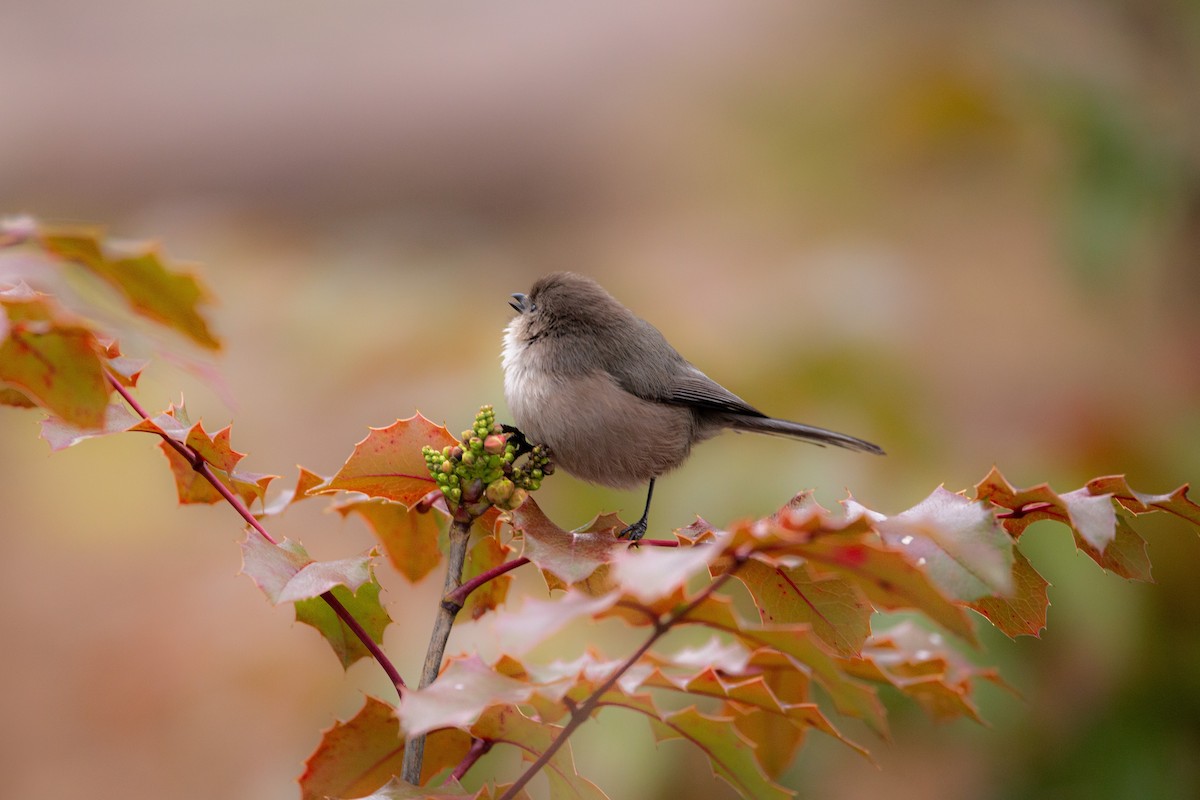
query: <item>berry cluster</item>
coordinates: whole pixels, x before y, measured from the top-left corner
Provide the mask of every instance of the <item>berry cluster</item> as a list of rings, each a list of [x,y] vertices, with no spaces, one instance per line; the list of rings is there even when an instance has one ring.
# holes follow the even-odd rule
[[[450,505],[494,505],[504,510],[512,510],[521,504],[529,491],[538,489],[544,476],[553,473],[553,466],[545,449],[539,446],[521,448],[518,437],[507,433],[496,423],[493,407],[485,404],[477,414],[472,428],[464,431],[458,444],[444,447],[440,452],[428,446],[422,449],[427,468]],[[527,456],[520,466],[515,462],[523,455]]]

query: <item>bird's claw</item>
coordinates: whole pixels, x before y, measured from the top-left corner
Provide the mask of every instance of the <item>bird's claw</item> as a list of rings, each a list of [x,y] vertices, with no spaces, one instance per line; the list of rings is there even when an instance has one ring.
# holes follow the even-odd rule
[[[642,519],[628,526],[617,534],[617,538],[628,538],[633,543],[640,541],[645,535],[647,531],[647,519]]]

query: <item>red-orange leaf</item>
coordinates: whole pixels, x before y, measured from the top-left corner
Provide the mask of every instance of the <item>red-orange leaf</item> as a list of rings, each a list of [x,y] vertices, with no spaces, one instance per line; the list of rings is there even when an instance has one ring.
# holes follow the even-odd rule
[[[344,517],[354,512],[365,520],[383,546],[384,550],[393,566],[412,583],[418,582],[437,566],[441,559],[438,543],[440,517],[433,513],[419,513],[399,503],[381,499],[357,500],[339,504],[333,507]]]
[[[548,519],[531,496],[519,508],[512,512],[512,527],[522,535],[524,543],[523,555],[531,560],[541,569],[557,578],[564,584],[569,585],[585,580],[603,565],[611,562],[615,554],[628,549],[628,543],[616,539],[611,529],[602,526],[602,517],[581,531],[566,531]]]
[[[47,252],[78,264],[109,283],[122,294],[137,313],[182,333],[198,344],[210,349],[219,349],[220,344],[210,331],[198,307],[210,301],[209,294],[196,275],[169,267],[153,245],[143,245],[134,253],[108,255],[102,241],[103,231],[95,228],[64,228],[44,227],[39,231],[42,246]]]
[[[367,437],[359,442],[343,466],[319,492],[352,491],[403,503],[410,508],[437,486],[428,473],[421,448],[427,445],[439,450],[445,446],[454,444],[456,440],[445,428],[434,424],[419,414],[383,428],[371,428]]]
[[[870,617],[874,610],[858,588],[846,578],[829,572],[818,576],[809,566],[802,564],[794,567],[772,566],[751,558],[735,574],[746,586],[757,603],[762,623],[806,623],[812,626],[814,633],[840,655],[849,656],[857,653],[870,632]]]
[[[1025,556],[1015,548],[1013,570],[1014,592],[1008,597],[991,596],[978,599],[969,605],[1012,639],[1021,634],[1038,637],[1046,625],[1046,614],[1049,604],[1047,592],[1048,583],[1033,567]]]
[[[359,797],[380,788],[401,770],[405,745],[393,707],[375,698],[367,697],[364,706],[352,720],[337,723],[323,734],[321,743],[307,760],[305,772],[299,781],[303,800],[323,800],[327,797]],[[470,745],[470,736],[460,729],[447,729],[433,732],[426,739],[421,782],[427,781],[440,771],[455,766],[466,754]]]

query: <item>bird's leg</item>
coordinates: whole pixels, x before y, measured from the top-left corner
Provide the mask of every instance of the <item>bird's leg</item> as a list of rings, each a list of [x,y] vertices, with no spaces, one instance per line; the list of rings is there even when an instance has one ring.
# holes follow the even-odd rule
[[[617,534],[618,538],[628,538],[632,542],[636,542],[642,539],[646,533],[648,522],[648,515],[652,498],[655,481],[655,477],[650,479],[645,507],[640,519],[633,523]]]
[[[516,449],[513,457],[519,457],[533,450],[533,446],[523,432],[522,432],[515,426],[505,424],[501,426],[504,433],[508,434],[509,440],[515,445]]]

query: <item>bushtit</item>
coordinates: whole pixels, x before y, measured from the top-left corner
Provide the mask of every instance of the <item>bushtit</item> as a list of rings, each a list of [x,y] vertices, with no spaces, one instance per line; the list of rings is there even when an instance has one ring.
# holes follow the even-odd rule
[[[584,481],[625,489],[649,482],[645,509],[640,519],[619,534],[635,541],[645,535],[655,478],[684,463],[694,445],[728,429],[782,435],[824,446],[828,444],[882,455],[880,447],[849,435],[767,416],[715,382],[682,357],[653,326],[635,315],[590,278],[562,271],[537,279],[528,295],[516,292],[510,305],[519,313],[506,328],[503,349],[506,399],[518,429],[531,441],[548,446],[556,464]]]

